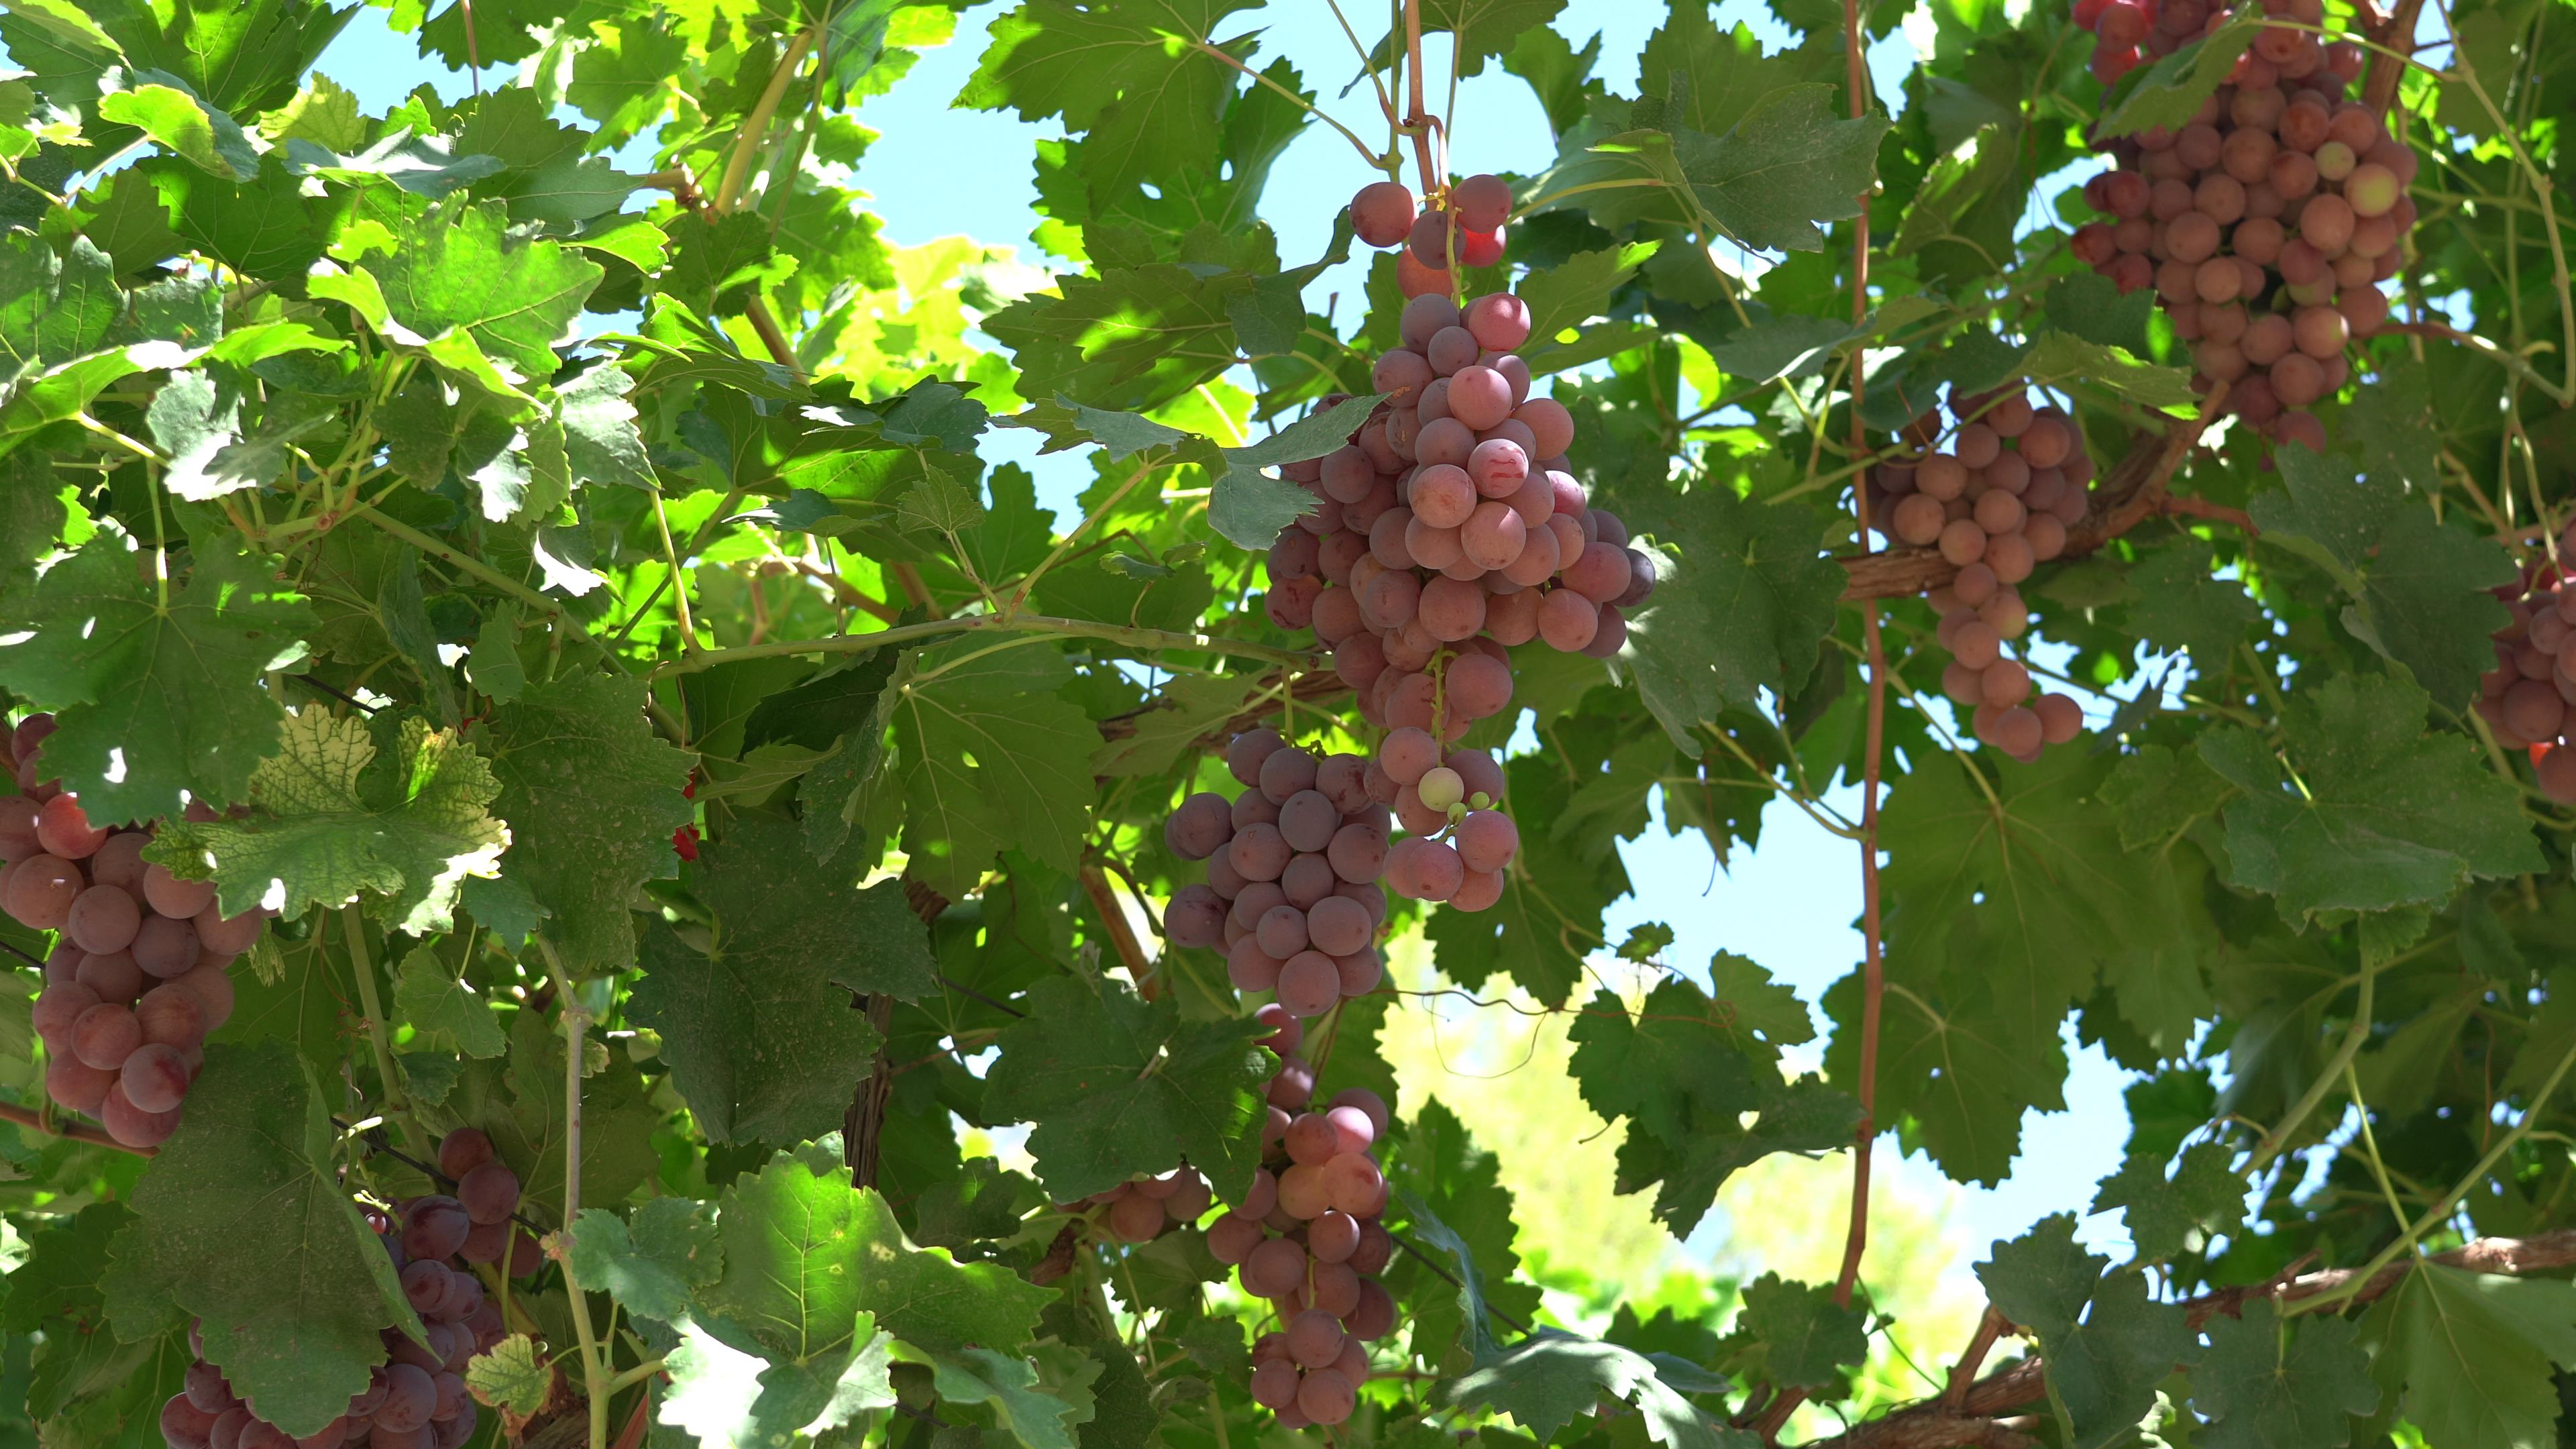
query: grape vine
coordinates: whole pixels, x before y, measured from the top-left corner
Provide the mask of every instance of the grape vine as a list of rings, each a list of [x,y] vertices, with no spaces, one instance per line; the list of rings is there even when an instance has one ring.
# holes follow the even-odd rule
[[[2566,6],[2531,0],[1650,5],[884,4],[185,5],[0,6],[0,421],[0,953],[0,1441],[189,1449],[1234,1449],[1253,1443],[1512,1449],[2533,1446],[2576,1434],[2568,928],[2576,916],[2576,349],[2563,118],[2576,112]]]

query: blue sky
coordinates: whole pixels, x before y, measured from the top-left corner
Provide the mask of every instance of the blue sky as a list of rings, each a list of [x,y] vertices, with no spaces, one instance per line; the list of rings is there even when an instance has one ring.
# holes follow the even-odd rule
[[[1610,911],[1611,940],[1639,921],[1663,920],[1677,932],[1667,959],[1690,966],[1723,949],[1755,959],[1813,1003],[1861,957],[1857,847],[1820,829],[1783,801],[1766,811],[1761,846],[1720,869],[1700,836],[1668,837],[1658,823],[1622,852],[1636,891]],[[1032,261],[1033,142],[1059,129],[946,106],[973,69],[998,2],[965,12],[954,44],[927,54],[891,93],[867,100],[858,118],[881,133],[860,164],[855,182],[872,194],[890,239],[909,246],[956,233],[1017,249]],[[1897,1165],[1892,1138],[1881,1146],[1881,1191],[1950,1205],[1951,1216],[1976,1251],[2054,1211],[2084,1212],[2097,1180],[2117,1169],[2128,1132],[2120,1069],[2070,1040],[2069,1112],[2028,1116],[2022,1154],[2010,1179],[1994,1190],[1956,1188],[1918,1159]],[[1337,212],[1368,173],[1345,139],[1318,125],[1293,144],[1274,169],[1262,210],[1290,262],[1322,251]],[[1524,84],[1495,67],[1459,86],[1452,171],[1538,170],[1554,148],[1541,110]],[[319,67],[377,109],[426,80],[451,97],[468,89],[467,77],[426,62],[369,7],[323,57]],[[1343,121],[1368,136],[1375,105],[1366,84],[1337,100],[1342,85],[1360,74],[1350,44],[1318,4],[1311,19],[1271,25],[1254,66],[1284,54]],[[1601,73],[1617,90],[1634,91],[1639,48],[1664,15],[1661,2],[1593,0],[1573,5],[1557,27],[1579,46],[1597,28],[1603,35]],[[1064,512],[1090,472],[1070,455],[1035,461],[1042,501]],[[1881,96],[1891,98],[1913,55],[1901,30],[1873,49],[1871,68]],[[1720,22],[1744,21],[1774,47],[1789,37],[1761,5],[1722,0]],[[1338,291],[1346,301],[1360,292],[1358,260],[1314,283],[1310,306]],[[2106,1250],[2125,1251],[2125,1234],[2115,1216],[2087,1222],[2085,1238]],[[1007,430],[993,436],[1005,453],[1038,440]],[[1444,73],[1443,37],[1432,38],[1429,73]],[[1857,791],[1842,789],[1832,803],[1856,817]]]

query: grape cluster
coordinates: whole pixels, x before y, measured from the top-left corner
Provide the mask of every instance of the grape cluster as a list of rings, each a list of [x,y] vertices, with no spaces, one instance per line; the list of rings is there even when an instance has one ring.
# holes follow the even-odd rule
[[[168,1449],[330,1449],[364,1443],[379,1449],[456,1449],[474,1437],[479,1416],[462,1377],[469,1359],[499,1342],[508,1332],[499,1306],[465,1264],[500,1264],[505,1256],[514,1277],[536,1273],[544,1261],[533,1239],[511,1224],[521,1190],[516,1176],[496,1160],[486,1134],[469,1128],[450,1133],[439,1145],[440,1172],[456,1183],[455,1194],[422,1196],[401,1205],[396,1216],[372,1211],[367,1216],[395,1267],[407,1298],[424,1322],[426,1347],[395,1328],[382,1331],[388,1357],[342,1416],[314,1434],[297,1439],[256,1416],[204,1354],[201,1333],[192,1328],[190,1342],[197,1359],[186,1372],[184,1391],[164,1403],[160,1421]]]
[[[2522,598],[2511,586],[2499,591],[2512,614],[2508,625],[2494,635],[2496,665],[2482,677],[2482,693],[2475,707],[2504,748],[2533,750],[2538,783],[2543,792],[2560,804],[2576,804],[2576,748],[2569,744],[2576,731],[2576,655],[2576,581],[2562,581],[2553,569],[2545,586]],[[2576,528],[2561,544],[2562,558],[2576,543]]]
[[[1247,788],[1231,801],[1211,790],[1190,795],[1165,823],[1166,844],[1180,858],[1207,861],[1207,881],[1176,891],[1165,911],[1166,936],[1178,947],[1219,947],[1227,952],[1229,978],[1243,992],[1274,992],[1278,1002],[1299,1017],[1320,1015],[1341,1000],[1374,990],[1385,969],[1373,943],[1388,909],[1379,880],[1389,861],[1390,837],[1386,808],[1369,790],[1367,760],[1347,753],[1319,759],[1266,727],[1236,735],[1227,748],[1228,769]]]
[[[2128,292],[2153,286],[2179,338],[2193,344],[2198,387],[2227,384],[2229,410],[2274,441],[2325,447],[2323,428],[2308,406],[2339,391],[2350,377],[2349,342],[2375,334],[2386,322],[2390,305],[2377,284],[2395,276],[2417,210],[2405,191],[2417,174],[2418,157],[2388,134],[2377,111],[2344,95],[2362,69],[2362,50],[2286,24],[2266,24],[2218,91],[2178,130],[2156,127],[2107,143],[2116,167],[2087,182],[2085,201],[2110,219],[2079,227],[2071,243],[2076,256]],[[2160,55],[2224,23],[2228,11],[2205,0],[2077,0],[2073,18],[2097,34],[2094,68],[2107,82],[2138,62],[2139,48]],[[2274,19],[2314,25],[2322,19],[2321,0],[2264,0]]]
[[[1989,394],[1950,396],[1951,425],[1945,430],[1937,409],[1908,428],[1908,439],[1930,450],[1910,461],[1880,465],[1869,476],[1871,520],[1889,541],[1936,549],[1959,570],[1953,581],[1930,591],[1928,599],[1940,616],[1938,640],[1953,655],[1941,678],[1945,695],[1969,711],[1975,737],[2024,761],[2035,759],[2045,744],[2065,743],[2081,731],[2084,715],[2073,697],[2051,692],[2032,699],[2034,684],[2026,665],[2006,655],[2004,647],[2027,632],[2030,615],[2015,586],[2066,547],[2069,526],[2085,516],[2094,465],[2072,420],[2055,407],[2035,408],[2016,386]]]
[[[92,824],[75,796],[44,777],[40,747],[55,723],[41,713],[19,723],[10,739],[21,795],[0,802],[0,907],[30,929],[59,933],[44,966],[46,985],[32,1009],[32,1024],[47,1048],[46,1090],[54,1102],[98,1118],[117,1142],[141,1149],[166,1141],[182,1119],[184,1098],[203,1061],[202,1041],[234,1010],[228,964],[257,941],[267,917],[256,909],[228,918],[220,916],[212,883],[180,880],[141,857],[155,828],[117,829]],[[207,815],[202,806],[190,806],[192,819]]]
[[[1477,174],[1449,186],[1445,201],[1417,211],[1415,196],[1401,182],[1388,180],[1367,184],[1356,193],[1349,209],[1355,235],[1368,246],[1398,248],[1398,279],[1403,295],[1410,298],[1436,294],[1444,297],[1456,295],[1454,276],[1457,266],[1486,267],[1500,263],[1504,250],[1504,227],[1513,206],[1510,185],[1493,174]]]
[[[1261,1042],[1282,1059],[1267,1088],[1264,1165],[1205,1232],[1208,1246],[1218,1261],[1235,1267],[1244,1292],[1270,1302],[1281,1327],[1255,1342],[1252,1398],[1275,1411],[1283,1428],[1342,1424],[1351,1414],[1370,1367],[1366,1344],[1391,1334],[1397,1318],[1395,1300],[1375,1278],[1391,1259],[1396,1243],[1379,1221],[1391,1190],[1371,1151],[1390,1128],[1389,1108],[1375,1093],[1359,1088],[1344,1089],[1314,1111],[1315,1069],[1296,1054],[1303,1037],[1299,1021],[1274,1003],[1256,1014],[1275,1031]]]
[[[1063,1211],[1093,1215],[1093,1221],[1118,1240],[1133,1245],[1151,1241],[1173,1225],[1193,1225],[1213,1203],[1212,1189],[1197,1171],[1185,1163],[1165,1174],[1135,1179],[1071,1203],[1058,1205]]]

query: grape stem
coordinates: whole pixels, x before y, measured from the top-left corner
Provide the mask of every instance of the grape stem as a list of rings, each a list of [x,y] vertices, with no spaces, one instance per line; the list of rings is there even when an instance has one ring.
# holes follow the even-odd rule
[[[1158,999],[1164,994],[1164,982],[1151,964],[1116,892],[1097,860],[1085,859],[1077,873],[1084,892],[1104,924],[1113,947],[1136,984],[1139,996],[1148,1001]]]
[[[1010,618],[997,615],[975,615],[928,621],[874,632],[817,639],[781,641],[708,650],[658,666],[650,677],[658,679],[699,672],[725,662],[820,653],[868,653],[880,648],[954,633],[1018,631],[1098,638],[1142,648],[1184,650],[1257,659],[1303,668],[1320,667],[1317,656],[1244,641],[1024,613]]]
[[[344,908],[341,918],[342,931],[367,1024],[368,1034],[378,1068],[389,1113],[402,1122],[404,1133],[415,1148],[422,1148],[420,1129],[410,1119],[406,1097],[390,1049],[388,1020],[382,1009],[371,956],[367,946],[361,909],[355,903]]]
[[[2255,1149],[2246,1168],[2248,1176],[2260,1171],[2284,1150],[2299,1127],[2341,1083],[2343,1069],[2351,1063],[2371,1033],[2376,974],[2383,963],[2365,956],[2359,977],[2357,998],[2352,1021],[2333,1058],[2320,1070],[2305,1093],[2274,1128],[2267,1133]]]
[[[562,1216],[564,1249],[559,1258],[576,1338],[588,1407],[590,1449],[607,1449],[610,1401],[614,1391],[609,1382],[609,1362],[596,1337],[583,1289],[576,1280],[568,1241],[579,1210],[580,1175],[583,1157],[582,1070],[589,1011],[582,1005],[552,943],[541,934],[534,938],[553,982],[567,1056],[565,1094],[565,1178]]]
[[[14,1104],[0,1103],[0,1120],[36,1130],[58,1138],[104,1147],[117,1151],[148,1158],[158,1155],[158,1147],[135,1147],[120,1143],[102,1129],[79,1123],[47,1122],[41,1112]]]
[[[1423,72],[1420,0],[1404,0],[1404,18],[1406,34],[1406,76],[1409,105],[1404,130],[1412,139],[1421,194],[1426,204],[1443,189],[1445,176],[1435,163],[1429,138],[1430,118],[1427,113]]]

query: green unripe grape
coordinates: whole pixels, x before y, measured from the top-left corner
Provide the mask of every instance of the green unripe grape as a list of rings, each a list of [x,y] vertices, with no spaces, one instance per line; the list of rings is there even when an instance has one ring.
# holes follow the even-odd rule
[[[2329,181],[2341,180],[2355,169],[2358,159],[2351,147],[2340,141],[2329,141],[2318,148],[2314,156],[2317,171],[2322,178]]]
[[[1457,772],[1444,765],[1435,767],[1425,772],[1415,786],[1424,805],[1434,810],[1447,811],[1463,802],[1465,793],[1463,780]]]

